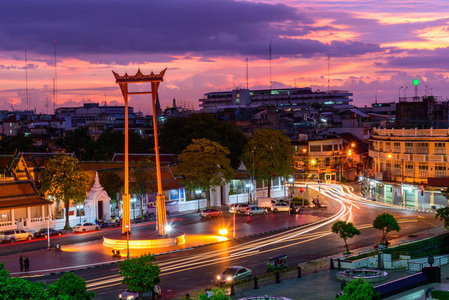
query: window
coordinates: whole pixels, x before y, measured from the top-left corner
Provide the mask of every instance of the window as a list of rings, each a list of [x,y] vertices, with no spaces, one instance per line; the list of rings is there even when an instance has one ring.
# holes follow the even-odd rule
[[[405,176],[410,177],[414,177],[414,171],[413,164],[406,164],[405,167]]]
[[[445,143],[435,143],[435,154],[445,154],[446,152],[445,147]]]
[[[323,145],[323,151],[332,151],[333,148],[332,145]]]
[[[385,151],[387,152],[391,152],[391,143],[390,142],[386,142],[385,145]]]
[[[321,152],[321,145],[311,145],[310,148],[310,152]]]
[[[332,147],[334,147],[334,151],[338,151],[338,144],[337,144]]]
[[[401,164],[399,163],[394,163],[394,175],[397,176],[401,176]]]
[[[394,152],[396,153],[400,153],[400,143],[398,142],[394,142]]]
[[[382,152],[383,152],[383,142],[379,142],[379,151]]]
[[[418,154],[428,154],[428,143],[418,143]]]
[[[444,178],[446,177],[445,166],[446,165],[440,164],[442,165],[437,164],[435,167],[435,177],[440,178]]]
[[[428,176],[428,165],[420,164],[419,167],[419,177],[422,178],[427,178]]]
[[[405,143],[405,153],[413,153],[413,144],[411,143]]]

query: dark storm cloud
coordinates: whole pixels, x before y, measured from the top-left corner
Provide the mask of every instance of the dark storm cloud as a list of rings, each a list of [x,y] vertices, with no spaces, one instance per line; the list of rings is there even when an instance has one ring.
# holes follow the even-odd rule
[[[0,19],[0,50],[16,51],[25,47],[37,54],[51,56],[53,52],[53,41],[56,40],[58,57],[74,57],[96,63],[109,63],[124,64],[148,61],[141,55],[164,54],[168,62],[174,55],[184,55],[188,53],[194,56],[216,57],[242,55],[266,58],[270,39],[282,48],[275,55],[289,57],[301,55],[309,56],[326,54],[330,51],[337,56],[344,56],[348,53],[357,54],[380,50],[370,45],[355,44],[351,42],[332,43],[329,50],[329,45],[313,40],[289,39],[288,35],[301,36],[315,30],[324,30],[311,27],[313,19],[302,14],[294,8],[286,5],[224,0],[175,0],[153,1],[144,0],[124,1],[112,0],[80,1],[21,0],[4,2]],[[120,54],[121,58],[118,62],[114,54]]]

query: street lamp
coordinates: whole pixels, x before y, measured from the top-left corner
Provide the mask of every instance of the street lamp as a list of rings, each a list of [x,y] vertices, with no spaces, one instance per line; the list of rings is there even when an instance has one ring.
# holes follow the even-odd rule
[[[127,259],[131,258],[130,257],[129,250],[129,226],[128,224],[124,227],[126,227],[127,237]]]
[[[200,202],[200,196],[202,192],[202,190],[201,189],[197,189],[196,191],[195,189],[195,192],[197,200],[198,210],[197,212],[199,213],[201,211],[200,209],[200,205],[199,200]]]
[[[293,196],[293,185],[294,179],[293,178],[289,178],[288,181],[291,185],[291,199]]]
[[[256,200],[256,192],[255,175],[255,150],[256,148],[255,145],[252,151],[253,161],[253,174],[252,178],[253,184],[253,199]]]
[[[77,204],[76,206],[78,213],[78,214],[80,218],[80,225],[81,223],[81,211],[79,210],[83,209],[83,205],[81,204]]]
[[[131,199],[133,214],[133,219],[135,222],[135,207],[136,199],[134,198]]]

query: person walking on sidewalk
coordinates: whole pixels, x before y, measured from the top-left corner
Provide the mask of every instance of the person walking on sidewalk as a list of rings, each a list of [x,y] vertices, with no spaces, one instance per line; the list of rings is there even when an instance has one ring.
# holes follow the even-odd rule
[[[19,260],[20,268],[20,272],[23,272],[24,264],[23,258],[21,254]]]
[[[25,257],[24,263],[25,271],[26,272],[30,271],[29,270],[29,265],[30,263],[28,257]]]

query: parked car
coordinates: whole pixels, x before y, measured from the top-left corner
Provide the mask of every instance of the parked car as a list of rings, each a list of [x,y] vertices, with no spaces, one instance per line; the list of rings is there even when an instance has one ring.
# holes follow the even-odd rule
[[[267,214],[267,210],[266,208],[262,208],[257,206],[250,206],[252,207],[248,207],[245,212],[245,215],[247,215],[251,216],[255,214]]]
[[[151,291],[141,293],[137,292],[133,292],[128,289],[119,295],[119,299],[135,300],[136,299],[153,299],[153,292]],[[157,284],[154,288],[154,293],[156,297],[157,298],[161,298],[161,289]]]
[[[100,228],[99,226],[92,223],[85,223],[81,224],[77,224],[77,225],[73,227],[73,231],[76,232],[84,232],[89,231],[100,230]]]
[[[206,209],[201,211],[199,214],[200,217],[203,218],[218,217],[223,215],[222,212],[216,209],[210,208],[212,209]]]
[[[249,206],[248,204],[231,204],[229,210],[230,213],[234,213],[239,214],[244,213]]]
[[[34,237],[37,238],[43,238],[41,237],[47,238],[48,236],[47,232],[47,228],[43,228],[36,232],[35,231]],[[56,230],[53,228],[49,228],[50,236],[60,236],[64,233],[63,232],[62,230]]]
[[[24,230],[22,229],[10,229],[12,230],[8,230],[2,231],[0,233],[0,241],[13,243],[16,241],[29,240],[33,239],[34,235],[33,232]]]
[[[290,208],[289,204],[284,202],[277,202],[279,203],[274,203],[272,206],[272,211],[276,213],[280,211],[283,211],[288,212]]]
[[[246,278],[251,277],[252,273],[251,269],[241,266],[232,266],[228,268],[222,273],[223,274],[217,276],[218,283],[221,284],[229,283]]]

